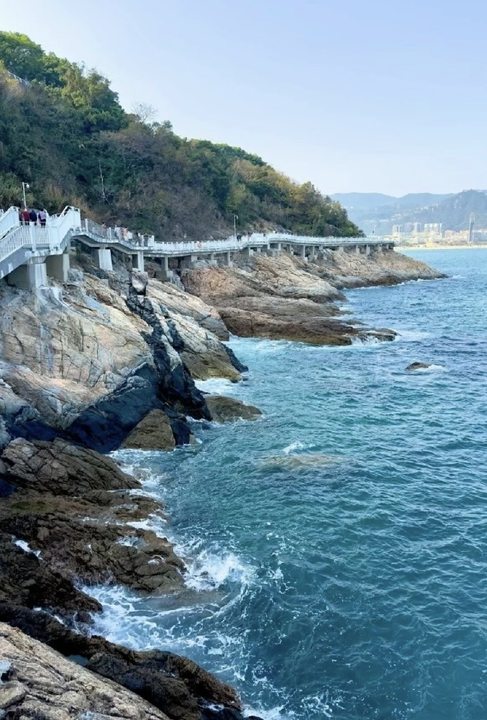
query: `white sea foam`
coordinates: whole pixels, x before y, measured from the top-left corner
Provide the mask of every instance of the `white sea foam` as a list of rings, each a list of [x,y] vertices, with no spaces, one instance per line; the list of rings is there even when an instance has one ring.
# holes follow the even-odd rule
[[[296,451],[305,449],[310,446],[300,441],[295,441],[286,446],[282,451],[284,455],[288,455],[295,452]]]
[[[186,559],[188,569],[185,578],[185,583],[188,587],[198,591],[219,589],[229,581],[238,583],[243,587],[248,586],[252,580],[254,573],[253,568],[247,565],[234,553],[226,551],[219,553],[203,549],[195,557]]]
[[[27,542],[23,540],[19,539],[15,539],[14,544],[20,548],[25,552],[30,554],[34,554],[36,557],[40,558],[41,556],[41,551],[37,550],[33,550]]]
[[[230,380],[222,378],[212,378],[205,380],[195,380],[195,383],[198,389],[209,394],[224,395],[234,394],[237,391],[238,383],[231,382]]]
[[[422,373],[448,372],[448,368],[447,367],[440,364],[432,364],[428,366],[429,367],[415,369],[413,374]]]

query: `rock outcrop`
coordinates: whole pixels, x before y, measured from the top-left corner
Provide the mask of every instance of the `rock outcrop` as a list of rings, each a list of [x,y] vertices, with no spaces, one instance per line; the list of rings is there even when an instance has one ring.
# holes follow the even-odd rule
[[[114,461],[90,449],[73,446],[59,438],[53,441],[30,441],[19,438],[7,445],[0,458],[0,475],[10,489],[0,504],[0,618],[69,657],[75,656],[86,669],[126,687],[154,706],[153,717],[167,717],[176,720],[243,720],[236,692],[189,660],[163,651],[137,653],[88,634],[92,614],[101,611],[100,603],[79,589],[80,583],[120,583],[142,593],[173,593],[183,588],[185,567],[167,540],[144,528],[148,519],[165,522],[163,510],[154,500],[139,493],[140,483],[120,469]],[[73,691],[72,711],[111,712],[110,716],[118,717],[119,705],[98,704],[101,697],[94,689],[104,685],[99,677],[92,680],[74,664],[69,672],[65,659],[56,659],[47,650],[3,626],[0,630],[0,662],[5,656],[13,668],[4,686],[0,685],[0,709],[18,713],[12,717],[39,717],[32,713],[38,700],[38,711],[49,706],[52,689],[41,665],[38,670],[46,693],[37,695],[37,687],[33,681],[34,658],[48,658],[52,668],[58,668],[58,696],[46,718],[70,717],[61,697]],[[19,647],[36,649],[31,658],[19,655],[4,643],[6,637]],[[67,676],[73,679],[72,686],[64,685]],[[109,681],[106,696],[112,698]],[[119,687],[119,698],[126,697]]]
[[[58,435],[104,452],[118,447],[139,422],[155,409],[165,412],[169,419],[175,444],[186,443],[191,435],[185,417],[210,418],[203,398],[192,379],[219,376],[237,380],[243,367],[221,341],[228,333],[218,313],[201,300],[174,287],[135,271],[131,274],[121,265],[114,274],[94,269],[86,255],[82,254],[84,271],[71,272],[72,281],[61,289],[53,287],[36,295],[1,284],[0,297],[4,311],[0,320],[0,407],[3,411],[0,426],[0,447],[16,436],[50,439]]]
[[[9,608],[0,603],[0,619],[7,620],[11,627],[0,622],[0,662],[4,662],[7,668],[3,675],[8,683],[22,683],[22,677],[29,680],[23,687],[25,700],[35,693],[30,674],[35,668],[35,659],[46,658],[48,666],[62,669],[74,679],[79,678],[81,691],[86,681],[88,689],[95,683],[110,690],[118,691],[123,698],[134,692],[133,702],[138,702],[142,708],[151,707],[157,717],[167,717],[173,720],[243,720],[240,703],[234,690],[188,659],[164,651],[135,652],[111,643],[98,636],[81,635],[44,613],[36,613],[24,608]],[[67,661],[62,655],[76,658],[78,665]],[[63,684],[58,689],[58,695],[63,694]],[[69,682],[64,689],[69,690]]]
[[[237,259],[233,267],[199,267],[185,271],[181,276],[187,290],[215,307],[231,332],[240,336],[250,337],[254,336],[299,341],[316,344],[342,345],[351,343],[355,338],[364,339],[377,333],[340,319],[341,312],[334,301],[345,298],[332,283],[332,273],[325,279],[322,265],[283,253],[272,257],[260,253],[250,257],[242,255]],[[395,333],[390,331],[378,336],[382,339],[394,339]]]
[[[168,716],[145,700],[111,680],[103,678],[87,669],[68,660],[57,652],[4,623],[0,623],[0,716],[6,718],[57,720],[68,720],[72,718],[99,720],[107,718],[114,720],[168,720]]]
[[[371,254],[367,255],[350,252],[325,250],[321,258],[317,259],[314,263],[320,276],[333,284],[337,288],[349,288],[376,285],[392,285],[417,279],[430,280],[444,277],[444,275],[422,262],[394,250],[377,251],[372,249]]]

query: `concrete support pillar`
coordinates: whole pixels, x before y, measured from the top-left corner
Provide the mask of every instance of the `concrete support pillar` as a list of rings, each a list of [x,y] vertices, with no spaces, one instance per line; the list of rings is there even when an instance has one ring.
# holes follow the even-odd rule
[[[355,251],[358,256],[360,253],[360,246],[358,245],[355,246]]]
[[[48,285],[46,267],[45,261],[39,262],[35,262],[29,261],[28,264],[22,265],[8,275],[7,280],[8,283],[24,290],[35,290]]]
[[[98,267],[102,270],[109,271],[109,272],[113,271],[112,256],[110,248],[96,248],[95,251],[95,256]]]
[[[160,258],[161,266],[161,275],[163,279],[163,280],[167,281],[169,278],[169,258],[166,256],[164,256]]]
[[[50,256],[46,258],[46,271],[48,276],[62,283],[68,282],[68,274],[70,267],[70,260],[69,251],[62,254]]]
[[[132,257],[132,268],[143,272],[145,267],[144,258],[144,254],[142,250],[140,250],[135,253]]]
[[[306,257],[306,247],[304,244],[300,249],[300,255],[304,260]]]
[[[223,266],[230,266],[232,265],[231,258],[231,253],[232,252],[228,251],[221,254],[220,257]]]
[[[250,257],[250,256],[252,253],[252,251],[250,247],[246,247],[242,249],[242,254],[246,257]]]
[[[365,245],[365,254],[368,255],[370,254],[370,245],[366,244],[368,245]]]

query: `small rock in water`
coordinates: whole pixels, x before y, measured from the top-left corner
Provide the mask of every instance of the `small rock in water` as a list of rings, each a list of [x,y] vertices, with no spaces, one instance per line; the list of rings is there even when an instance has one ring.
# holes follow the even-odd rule
[[[265,465],[280,466],[289,469],[304,469],[308,467],[332,465],[340,462],[344,459],[340,456],[321,453],[306,453],[304,454],[298,454],[282,456],[272,456],[265,461]]]
[[[406,371],[412,371],[424,369],[427,369],[431,367],[431,364],[415,361],[406,367]]]
[[[262,414],[260,410],[254,406],[246,404],[237,399],[224,396],[212,395],[208,395],[205,399],[213,420],[220,423],[231,422],[240,419],[249,420],[253,420]]]

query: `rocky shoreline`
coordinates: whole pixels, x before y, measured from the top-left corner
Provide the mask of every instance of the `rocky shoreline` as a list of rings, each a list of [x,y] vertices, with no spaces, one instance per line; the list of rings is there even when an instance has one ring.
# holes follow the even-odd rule
[[[0,717],[35,717],[38,710],[46,718],[173,718],[177,720],[242,720],[244,715],[236,692],[191,661],[165,651],[133,652],[91,634],[92,616],[101,610],[99,603],[79,588],[101,583],[119,583],[139,593],[176,594],[185,586],[185,566],[168,541],[132,523],[164,514],[164,508],[143,493],[138,480],[124,472],[106,453],[120,447],[169,450],[192,441],[190,418],[219,422],[256,418],[260,411],[229,398],[203,395],[194,382],[218,376],[238,382],[245,369],[224,343],[230,334],[298,340],[311,343],[344,344],[371,337],[392,341],[394,330],[365,328],[343,317],[337,304],[344,288],[441,276],[423,264],[391,251],[361,257],[331,250],[312,263],[287,255],[241,257],[231,268],[204,263],[182,272],[180,287],[158,281],[158,266],[149,266],[148,274],[131,271],[120,263],[111,274],[95,269],[88,254],[77,252],[69,283],[33,295],[2,284],[0,289],[3,311],[0,323],[0,546],[3,558],[0,568]]]

